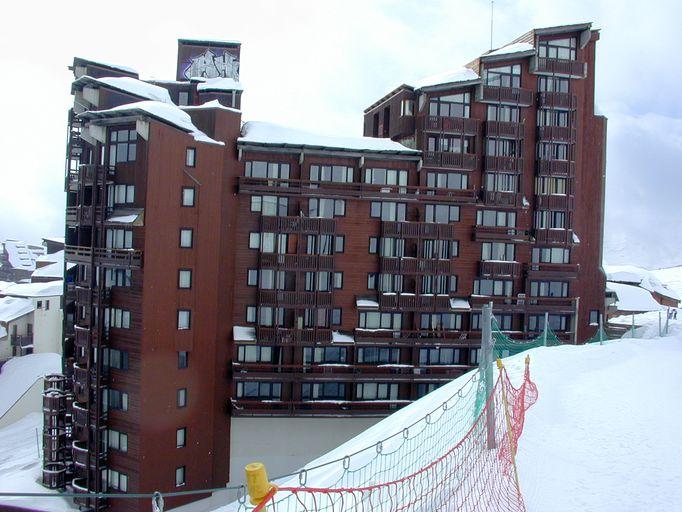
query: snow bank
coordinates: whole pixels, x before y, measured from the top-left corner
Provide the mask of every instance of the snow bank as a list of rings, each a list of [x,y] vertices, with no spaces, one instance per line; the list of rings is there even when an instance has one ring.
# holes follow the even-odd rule
[[[173,104],[167,89],[156,85],[130,77],[108,77],[94,78],[87,75],[83,75],[73,82],[73,85],[81,87],[89,85],[96,86],[103,86],[111,88],[142,98],[165,103]]]
[[[219,77],[215,78],[207,78],[197,85],[197,91],[201,92],[218,91],[243,91],[244,89],[242,84],[233,78],[226,78]]]
[[[61,372],[61,355],[53,353],[41,353],[17,357],[11,359],[5,363],[0,371],[0,417],[2,417],[14,404],[37,380],[42,378],[46,374]]]

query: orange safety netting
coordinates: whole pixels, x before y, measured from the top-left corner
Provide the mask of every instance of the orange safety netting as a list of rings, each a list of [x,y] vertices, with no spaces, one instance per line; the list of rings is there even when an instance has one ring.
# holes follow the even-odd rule
[[[514,461],[519,438],[522,432],[526,410],[538,399],[537,386],[530,380],[529,361],[527,357],[523,383],[518,389],[514,387],[501,363],[499,374],[485,405],[469,427],[458,432],[457,412],[450,404],[451,419],[445,404],[441,415],[436,421],[427,416],[425,425],[412,443],[404,442],[398,445],[389,456],[381,457],[382,443],[377,443],[377,455],[353,469],[349,460],[343,460],[343,474],[336,480],[339,485],[327,487],[307,487],[304,482],[299,487],[281,487],[253,510],[273,512],[303,511],[320,512],[365,511],[399,512],[406,511],[437,511],[480,512],[524,511],[525,507],[520,490]],[[466,400],[467,392],[462,393],[462,388],[458,393],[461,409],[467,409],[467,402],[473,402],[475,393],[469,393],[471,400]],[[363,485],[342,485],[355,482]],[[432,458],[424,460],[424,455]]]

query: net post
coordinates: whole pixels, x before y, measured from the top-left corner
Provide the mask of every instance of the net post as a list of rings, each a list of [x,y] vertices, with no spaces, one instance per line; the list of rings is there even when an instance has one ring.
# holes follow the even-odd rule
[[[631,316],[631,338],[634,339],[635,337],[635,317],[634,312]]]
[[[600,345],[603,345],[604,342],[603,337],[604,333],[603,326],[603,314],[599,312],[599,337]]]
[[[545,311],[544,317],[543,344],[543,346],[547,347],[548,345],[547,337],[548,335],[548,321],[549,313]]]
[[[669,332],[669,324],[671,311],[669,306],[667,309],[665,326],[664,331],[664,335],[667,336]]]
[[[659,333],[659,337],[662,337],[662,323],[661,312],[659,309],[658,314],[658,323]]]
[[[494,344],[492,334],[492,315],[493,303],[492,302],[482,307],[482,337],[481,342],[482,358],[483,366],[479,365],[479,370],[484,383],[485,397],[484,405],[490,398],[493,387],[493,354]],[[486,407],[487,443],[488,449],[493,449],[496,447],[495,438],[495,424],[494,411],[493,407]]]
[[[278,488],[269,482],[265,466],[259,462],[253,462],[245,466],[246,479],[247,489],[251,504],[257,506],[266,503],[268,499],[272,497]],[[256,510],[262,509],[258,506]]]

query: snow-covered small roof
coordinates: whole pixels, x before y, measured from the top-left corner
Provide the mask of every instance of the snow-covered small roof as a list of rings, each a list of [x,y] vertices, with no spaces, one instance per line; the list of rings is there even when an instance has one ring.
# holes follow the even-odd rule
[[[637,312],[656,311],[664,308],[652,297],[650,292],[642,287],[608,281],[607,284],[607,291],[611,291],[615,293],[617,297],[616,306],[619,311],[632,311]]]
[[[15,269],[18,269],[31,271],[35,270],[36,254],[30,249],[26,243],[16,240],[5,240],[4,245],[5,251],[7,252],[9,264]]]
[[[32,274],[32,278],[46,278],[63,279],[64,273],[64,262],[58,262],[36,269]],[[70,270],[77,265],[74,263],[66,263],[67,270]]]
[[[196,141],[220,145],[224,145],[223,142],[214,140],[198,129],[193,123],[189,115],[175,105],[154,101],[149,100],[122,105],[106,110],[92,111],[88,111],[78,115],[78,117],[88,120],[112,118],[127,115],[133,116],[137,115],[144,116],[148,116],[186,132],[193,136]]]
[[[233,337],[234,341],[256,341],[255,328],[246,326],[233,326]]]
[[[89,86],[98,87],[105,86],[140,98],[172,104],[168,90],[162,87],[155,85],[130,77],[107,77],[95,78],[85,75],[72,82],[74,87],[80,87]]]
[[[637,266],[629,265],[604,266],[608,281],[632,284],[637,285],[649,291],[677,300],[682,300],[681,295],[665,284],[652,272]]]
[[[28,314],[34,311],[35,308],[33,302],[29,299],[13,297],[4,297],[0,299],[0,322],[9,322]]]
[[[413,84],[415,89],[419,89],[442,85],[461,83],[480,81],[479,75],[471,69],[466,67],[461,67],[454,70],[426,77]]]
[[[378,302],[374,300],[364,299],[356,299],[356,306],[360,308],[378,308],[379,306]]]
[[[517,54],[534,54],[535,50],[534,46],[528,43],[524,42],[520,42],[516,43],[512,43],[487,53],[482,56],[483,58],[506,55]]]
[[[130,214],[128,215],[118,215],[107,218],[105,222],[109,223],[130,224],[134,223],[138,218],[140,214]]]
[[[346,151],[353,151],[391,153],[400,153],[414,155],[419,155],[420,151],[411,149],[389,139],[366,137],[325,136],[279,125],[273,123],[254,121],[248,121],[242,128],[242,136],[238,138],[238,143],[244,143],[261,145],[284,146],[302,148],[315,148]]]
[[[451,309],[456,310],[469,311],[471,310],[471,306],[468,300],[460,298],[450,298],[450,305]]]
[[[43,262],[54,263],[59,262],[64,260],[64,249],[53,253],[40,255],[36,258],[36,262]]]
[[[65,242],[65,237],[43,237],[42,239],[45,241],[59,243],[64,244]]]
[[[191,105],[181,106],[180,108],[185,111],[199,110],[206,109],[215,109],[226,110],[237,113],[241,114],[241,110],[223,105],[216,99],[209,101],[204,103],[200,105]]]
[[[31,283],[20,283],[14,284],[2,290],[3,295],[18,297],[46,297],[59,296],[63,294],[63,280],[56,281]]]
[[[197,92],[222,91],[243,91],[244,89],[242,84],[238,81],[232,78],[226,78],[219,77],[215,78],[204,79],[201,83],[197,84]]]
[[[208,39],[203,39],[181,38],[177,41],[184,44],[189,44],[209,46],[218,45],[241,45],[241,41],[235,40]]]

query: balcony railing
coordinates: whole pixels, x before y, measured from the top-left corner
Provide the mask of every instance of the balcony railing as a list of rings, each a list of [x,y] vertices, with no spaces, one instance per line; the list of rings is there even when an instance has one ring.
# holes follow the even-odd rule
[[[423,154],[423,162],[425,167],[449,168],[453,169],[470,170],[476,170],[478,165],[478,159],[477,155],[468,153],[441,152],[431,151],[425,151]]]
[[[452,260],[446,259],[433,259],[421,258],[399,257],[380,257],[380,264],[382,273],[413,274],[451,274],[453,270]]]
[[[308,415],[320,417],[325,416],[336,417],[342,415],[372,417],[379,417],[411,403],[411,400],[378,401],[380,400],[361,401],[318,400],[304,401],[267,401],[238,399],[231,401],[232,407],[231,412],[232,416],[271,416],[275,417],[290,416],[304,416]]]
[[[585,62],[573,60],[542,57],[532,57],[530,67],[530,72],[535,74],[550,75],[573,78],[585,78],[587,75],[587,66]]]
[[[579,273],[580,268],[580,264],[538,263],[527,263],[526,266],[529,278],[540,279],[546,278],[551,279],[564,278],[573,279],[577,278]]]
[[[558,126],[538,126],[538,140],[549,141],[576,142],[576,132],[575,128]]]
[[[102,289],[96,288],[92,289],[81,286],[76,286],[75,293],[75,297],[79,305],[102,304],[110,300],[111,294],[111,288],[106,288]]]
[[[316,270],[329,271],[334,269],[334,256],[328,255],[300,254],[290,254],[260,253],[260,268],[273,268],[287,270],[291,270],[312,271]]]
[[[521,264],[513,261],[481,261],[479,267],[479,272],[481,277],[492,277],[505,276],[518,277],[521,273]]]
[[[301,328],[301,329],[277,327],[266,327],[260,326],[256,328],[256,335],[258,342],[281,344],[332,342],[332,333],[331,329],[311,328]]]
[[[482,190],[483,201],[486,205],[499,206],[506,206],[519,207],[523,205],[523,198],[522,194],[511,192],[490,191]]]
[[[426,295],[404,294],[395,294],[383,293],[378,296],[378,301],[380,309],[385,310],[391,309],[404,310],[412,310],[416,311],[425,310],[451,311],[450,297],[447,295]]]
[[[470,135],[474,136],[479,134],[481,129],[481,122],[479,119],[443,116],[421,115],[419,118],[418,126],[425,131],[454,134]]]
[[[408,116],[404,115],[398,117],[395,122],[390,124],[389,131],[390,131],[389,136],[390,138],[411,135],[415,132],[415,118],[412,114]]]
[[[25,348],[33,345],[33,334],[27,334],[25,335],[10,335],[10,344],[14,347]]]
[[[316,234],[317,233],[326,234],[335,234],[336,223],[334,219],[320,218],[296,217],[286,217],[262,216],[261,221],[261,231],[266,232],[291,233]]]
[[[108,341],[108,334],[105,330],[100,334],[96,328],[84,327],[76,324],[75,331],[74,344],[78,347],[89,348],[90,346],[97,347],[101,345],[105,345]]]
[[[320,291],[315,292],[299,291],[259,290],[259,305],[267,305],[299,308],[318,307],[332,306],[332,293]]]
[[[503,137],[518,139],[524,138],[524,123],[498,121],[486,121],[486,136]]]
[[[558,92],[540,92],[538,95],[538,106],[544,108],[556,108],[573,110],[577,108],[577,96],[573,94]]]
[[[520,295],[516,297],[502,297],[472,296],[470,300],[471,301],[472,309],[477,311],[490,302],[493,302],[493,311],[503,313],[534,314],[540,314],[546,312],[553,313],[574,314],[576,311],[574,297],[529,297],[524,295]]]
[[[574,196],[564,195],[536,195],[535,198],[536,204],[536,208],[542,209],[561,210],[572,210],[574,207]]]
[[[474,227],[474,241],[486,241],[507,240],[511,241],[515,240],[522,241],[527,241],[530,239],[528,230],[519,228],[499,226],[484,226],[478,225]]]
[[[63,489],[66,483],[66,466],[64,462],[53,462],[44,465],[42,471],[42,485],[50,489]]]
[[[478,101],[486,103],[499,103],[522,106],[531,106],[533,102],[533,92],[530,90],[512,87],[503,87],[483,85],[478,85],[476,94]]]
[[[524,161],[522,157],[510,156],[485,156],[485,172],[496,171],[505,172],[522,173],[523,169]]]
[[[382,236],[389,237],[416,238],[456,239],[455,226],[451,224],[428,223],[422,222],[396,221],[382,221]]]
[[[534,229],[534,236],[537,243],[548,243],[569,244],[573,243],[573,231],[569,229]]]
[[[575,162],[563,160],[549,160],[539,159],[537,162],[537,171],[539,175],[548,176],[562,176],[571,177],[575,175]]]
[[[106,267],[112,267],[138,269],[142,267],[142,259],[143,251],[132,249],[104,248],[94,248],[79,246],[73,246],[67,245],[65,248],[65,257],[68,262],[79,263],[91,263],[94,258],[94,262]]]
[[[355,337],[356,343],[389,343],[393,345],[417,346],[422,345],[445,344],[455,346],[480,346],[480,334],[478,339],[471,338],[468,332],[457,330],[445,330],[441,329],[431,330],[379,330],[373,329],[367,330],[359,328],[355,330]]]

